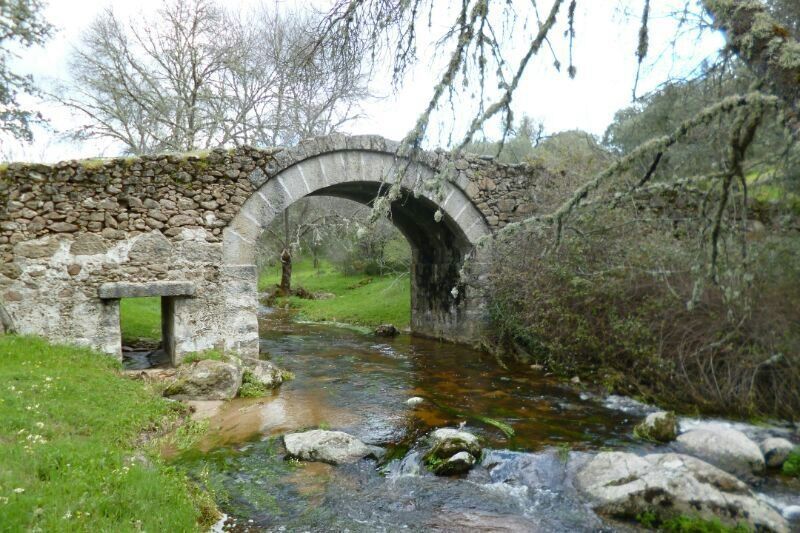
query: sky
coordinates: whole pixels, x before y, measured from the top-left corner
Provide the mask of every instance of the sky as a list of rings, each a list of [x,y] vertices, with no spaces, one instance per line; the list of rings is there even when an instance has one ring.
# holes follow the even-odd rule
[[[548,133],[580,128],[601,137],[616,111],[631,104],[637,65],[635,54],[643,0],[579,0],[575,20],[576,37],[573,60],[578,70],[574,80],[552,67],[553,55],[545,48],[528,68],[515,97],[513,107],[517,118],[525,114],[543,123]],[[455,14],[439,4],[433,14],[431,28],[424,28],[420,36],[419,63],[408,75],[404,84],[394,91],[389,82],[390,73],[377,67],[371,86],[372,93],[380,97],[364,103],[363,117],[346,126],[346,134],[378,134],[391,139],[400,139],[411,129],[430,98],[436,81],[441,74],[446,54],[432,44]],[[70,50],[79,42],[82,31],[102,10],[110,8],[124,17],[155,11],[163,2],[156,0],[50,0],[44,15],[58,30],[45,46],[22,50],[13,66],[17,71],[32,74],[40,85],[47,87],[68,75],[67,67]],[[714,56],[724,42],[722,35],[711,31],[683,36],[674,46],[672,42],[680,30],[675,19],[668,14],[695,0],[662,0],[654,3],[650,19],[650,51],[641,74],[638,95],[648,91],[671,78],[688,76],[705,59]],[[50,121],[51,130],[35,129],[36,139],[32,145],[6,142],[0,149],[0,158],[49,162],[66,159],[118,155],[121,147],[104,141],[93,141],[81,143],[60,141],[59,133],[76,124],[76,118],[56,104],[25,101],[41,110]],[[453,115],[445,113],[434,117],[429,145],[445,145],[450,131],[464,126],[471,117],[466,105],[457,105]],[[567,26],[563,24],[554,27],[552,44],[561,62],[566,64],[566,40],[561,37]],[[510,55],[519,54],[529,45],[526,39],[512,40]],[[225,0],[225,6],[246,8],[261,0]],[[309,1],[277,0],[282,8],[309,7]],[[315,0],[313,7],[325,10],[326,0]],[[490,138],[500,130],[490,126],[485,132]],[[539,1],[543,8],[549,8],[550,1]]]

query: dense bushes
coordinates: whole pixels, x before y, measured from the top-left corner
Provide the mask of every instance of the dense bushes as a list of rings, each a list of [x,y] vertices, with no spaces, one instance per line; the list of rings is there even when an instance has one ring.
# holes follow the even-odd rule
[[[494,343],[502,349],[543,364],[562,375],[583,374],[614,391],[632,394],[685,410],[733,413],[744,416],[771,415],[793,418],[800,407],[800,239],[796,234],[750,233],[748,264],[722,264],[719,283],[695,284],[704,278],[701,270],[703,249],[682,233],[632,220],[620,212],[577,220],[556,251],[542,255],[544,247],[553,245],[551,234],[520,233],[496,246],[490,309],[495,331]]]

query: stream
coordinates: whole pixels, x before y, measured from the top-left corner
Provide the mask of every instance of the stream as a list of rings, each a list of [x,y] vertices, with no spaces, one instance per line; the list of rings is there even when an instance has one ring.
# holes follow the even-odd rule
[[[600,449],[651,450],[652,446],[633,440],[632,429],[651,408],[621,397],[605,398],[582,392],[525,365],[502,366],[493,356],[466,347],[403,335],[390,339],[377,338],[356,328],[294,322],[282,312],[266,309],[261,318],[261,354],[296,375],[268,397],[199,404],[196,416],[208,419],[209,430],[196,449],[175,458],[212,491],[226,518],[214,527],[216,531],[632,531],[635,526],[602,520],[579,497],[572,483],[575,472],[591,453]],[[287,461],[280,436],[289,432],[316,428],[342,430],[388,451],[382,461],[366,460],[343,466]],[[463,477],[436,477],[421,467],[415,442],[435,428],[460,426],[480,437],[486,449],[482,464]],[[800,504],[797,486],[773,476],[759,488],[777,507]],[[766,429],[739,424],[751,433],[790,434],[791,429]],[[425,399],[412,407],[406,402],[411,396]],[[708,422],[686,419],[681,426]]]

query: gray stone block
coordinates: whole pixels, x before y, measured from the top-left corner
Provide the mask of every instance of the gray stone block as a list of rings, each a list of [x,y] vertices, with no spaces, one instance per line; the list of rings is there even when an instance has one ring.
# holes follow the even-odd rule
[[[195,283],[183,281],[154,281],[152,282],[137,283],[131,282],[117,282],[105,283],[99,286],[98,295],[101,299],[116,299],[132,297],[175,296],[193,296],[197,293]]]

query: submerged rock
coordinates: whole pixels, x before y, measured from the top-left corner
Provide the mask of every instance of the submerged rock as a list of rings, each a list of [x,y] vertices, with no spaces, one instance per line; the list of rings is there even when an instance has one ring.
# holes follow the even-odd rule
[[[634,434],[638,437],[647,440],[661,442],[670,442],[676,439],[678,431],[678,422],[674,413],[672,412],[659,411],[661,412],[652,413],[647,416],[645,420],[634,428]]]
[[[306,461],[318,461],[335,465],[353,463],[363,458],[368,457],[378,458],[383,455],[383,450],[379,447],[367,445],[355,437],[344,432],[323,430],[312,430],[304,432],[288,434],[284,436],[284,441],[289,457]]]
[[[429,450],[423,455],[423,462],[432,472],[438,475],[451,475],[466,472],[477,463],[477,458],[481,456],[482,450],[479,440],[476,436],[468,432],[450,428],[442,428],[434,431],[428,438]]]
[[[420,397],[415,396],[415,397],[408,398],[405,403],[409,406],[416,406],[421,404],[424,403],[424,399]]]
[[[724,524],[733,527],[742,522],[759,531],[785,532],[789,530],[786,520],[766,503],[758,499],[743,482],[716,467],[690,456],[672,453],[647,455],[643,457],[623,452],[601,452],[577,473],[576,482],[579,490],[589,498],[595,511],[614,517],[631,519],[642,513],[655,513],[659,519],[667,519],[683,515],[710,520],[717,518]]]
[[[399,330],[392,324],[382,324],[377,327],[374,332],[375,335],[381,337],[393,337],[399,335]]]
[[[762,441],[759,447],[764,457],[767,466],[772,467],[781,467],[788,458],[794,448],[794,444],[788,440],[783,438],[769,438]]]
[[[750,478],[754,474],[761,474],[765,469],[765,462],[759,446],[739,430],[719,427],[704,429],[698,429],[687,432],[679,436],[677,440],[681,451],[688,454],[699,458],[729,473],[739,477]]]
[[[236,396],[242,383],[242,371],[237,365],[213,360],[203,360],[192,364],[180,367],[175,374],[175,379],[167,387],[164,392],[164,396],[179,400],[223,400],[232,398]]]

